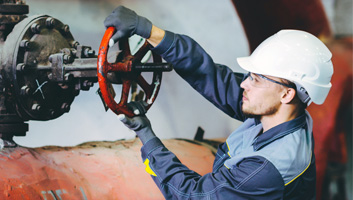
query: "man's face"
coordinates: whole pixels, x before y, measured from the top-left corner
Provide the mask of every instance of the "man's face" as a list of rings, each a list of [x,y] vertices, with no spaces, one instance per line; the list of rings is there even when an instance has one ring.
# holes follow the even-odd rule
[[[244,89],[243,95],[243,99],[242,110],[245,115],[249,117],[257,117],[261,118],[263,116],[268,116],[276,114],[281,104],[280,100],[281,98],[281,91],[283,91],[284,87],[265,79],[258,75],[250,73],[248,78],[243,81],[240,86]],[[276,81],[280,81],[281,79],[269,76],[264,77],[269,78]]]

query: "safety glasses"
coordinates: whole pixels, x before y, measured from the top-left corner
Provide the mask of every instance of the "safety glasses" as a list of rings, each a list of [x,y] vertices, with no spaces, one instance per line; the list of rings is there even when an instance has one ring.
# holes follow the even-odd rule
[[[264,76],[263,75],[249,72],[246,76],[249,80],[250,84],[255,87],[262,88],[266,88],[270,86],[271,82],[274,83],[290,88],[294,88],[295,90],[294,86],[287,84],[276,81]]]

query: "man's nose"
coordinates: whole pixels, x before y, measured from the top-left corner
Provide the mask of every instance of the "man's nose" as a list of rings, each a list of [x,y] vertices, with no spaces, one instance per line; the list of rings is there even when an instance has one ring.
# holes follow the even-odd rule
[[[244,89],[248,88],[249,82],[249,77],[246,78],[246,79],[241,82],[240,87]]]

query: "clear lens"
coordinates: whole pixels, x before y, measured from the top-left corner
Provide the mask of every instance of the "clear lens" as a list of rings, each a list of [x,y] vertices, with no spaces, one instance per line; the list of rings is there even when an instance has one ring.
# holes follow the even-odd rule
[[[251,85],[255,87],[261,88],[265,88],[269,87],[270,83],[270,81],[268,81],[256,74],[252,73],[248,73],[248,79]]]

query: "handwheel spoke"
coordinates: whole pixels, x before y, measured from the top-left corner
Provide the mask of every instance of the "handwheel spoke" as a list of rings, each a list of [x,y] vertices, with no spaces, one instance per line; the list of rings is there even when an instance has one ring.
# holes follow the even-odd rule
[[[161,56],[160,56],[156,54],[152,54],[154,63],[162,63],[162,59]]]
[[[135,53],[133,57],[135,57],[132,59],[136,62],[140,62],[142,59],[150,49],[150,45],[146,40],[142,47]]]
[[[148,104],[152,104],[154,101],[159,91],[160,85],[161,84],[162,72],[155,72],[153,76],[153,80],[151,84],[148,84],[144,78],[140,75],[137,80],[137,82],[144,91],[146,95],[146,101]]]
[[[131,80],[125,79],[123,79],[122,91],[121,98],[121,99],[118,105],[121,106],[126,106],[127,104],[129,93],[131,85]]]
[[[160,88],[162,77],[162,72],[155,72],[153,75],[153,81],[152,86],[153,84],[153,89],[150,99],[147,100],[151,102],[149,102],[147,103],[152,104],[154,101],[155,100]]]
[[[128,38],[123,38],[125,39],[121,39],[119,42],[119,49],[122,51],[123,55],[124,58],[128,58],[131,57],[131,51],[129,45]]]
[[[145,93],[147,98],[151,98],[150,97],[152,93],[151,85],[147,83],[147,81],[140,75],[137,79],[137,81],[138,85],[142,88]]]
[[[143,45],[137,52],[135,55],[131,55],[131,52],[127,38],[119,40],[119,47],[122,52],[117,57],[115,63],[108,63],[107,58],[108,48],[109,50],[108,42],[115,31],[114,27],[108,27],[103,37],[99,50],[97,62],[97,73],[99,85],[103,99],[108,107],[116,114],[124,114],[129,117],[133,117],[135,115],[132,111],[128,109],[128,101],[130,90],[133,81],[136,81],[140,86],[146,95],[145,101],[149,104],[146,108],[147,111],[154,101],[159,91],[163,68],[155,64],[161,63],[161,57],[152,53],[153,57],[153,61],[152,65],[142,65],[141,61],[150,49],[150,44],[146,41]],[[119,74],[119,84],[122,80],[122,91],[119,104],[116,102],[112,93],[113,88],[107,78],[107,73],[114,72],[109,74]],[[153,72],[153,79],[150,85],[141,75],[141,71],[148,71]],[[135,66],[131,66],[133,62]]]

